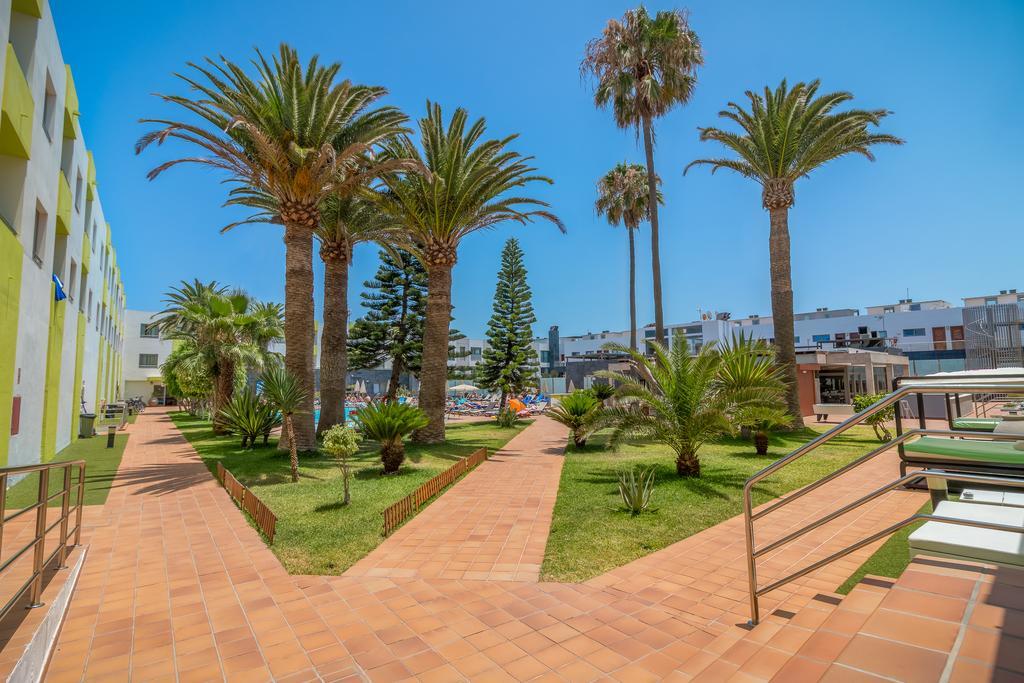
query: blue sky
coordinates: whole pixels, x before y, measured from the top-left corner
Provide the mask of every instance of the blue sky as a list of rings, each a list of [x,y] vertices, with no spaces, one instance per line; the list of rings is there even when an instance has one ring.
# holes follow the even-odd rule
[[[569,227],[564,237],[549,225],[507,226],[467,239],[454,275],[455,325],[473,337],[486,327],[502,242],[514,233],[525,249],[538,319],[535,334],[556,323],[566,335],[628,326],[626,234],[593,214],[595,179],[620,160],[643,161],[633,134],[615,129],[610,112],[595,109],[577,70],[584,44],[632,3],[593,0],[566,2],[306,2],[293,4],[260,0],[167,3],[51,1],[65,58],[75,72],[86,140],[95,153],[101,197],[113,231],[131,308],[156,309],[167,286],[196,276],[242,287],[261,298],[283,300],[283,249],[280,227],[246,226],[222,236],[218,229],[239,215],[221,207],[225,192],[214,172],[183,166],[150,183],[144,173],[168,155],[157,149],[136,158],[132,145],[143,130],[137,119],[169,113],[150,93],[183,91],[171,74],[190,60],[221,54],[240,62],[285,40],[307,55],[342,62],[345,78],[389,87],[388,101],[418,118],[428,98],[486,117],[493,136],[519,132],[518,151],[536,156],[536,163],[556,184],[537,189]],[[717,125],[717,112],[749,88],[820,77],[824,89],[850,89],[861,107],[893,109],[884,129],[908,140],[904,147],[880,149],[875,164],[858,157],[840,160],[798,183],[791,217],[796,308],[862,307],[910,296],[959,301],[959,297],[1024,286],[1021,200],[1024,177],[1024,2],[724,2],[690,2],[691,22],[703,41],[706,60],[693,101],[657,122],[656,168],[663,179],[662,244],[666,318],[670,323],[696,319],[698,308],[732,312],[736,316],[770,312],[767,242],[768,222],[756,183],[699,168],[682,177],[686,162],[719,151],[697,139],[697,125]],[[639,235],[638,312],[641,324],[652,320],[649,232],[645,226]],[[356,252],[351,303],[378,263],[373,247]]]

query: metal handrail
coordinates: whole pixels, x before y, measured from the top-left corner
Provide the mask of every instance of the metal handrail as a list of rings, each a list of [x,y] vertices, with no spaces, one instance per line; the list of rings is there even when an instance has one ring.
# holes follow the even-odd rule
[[[69,547],[80,546],[86,463],[83,459],[59,462],[4,468],[0,468],[0,553],[3,548],[3,536],[6,524],[31,511],[36,511],[35,529],[32,539],[18,549],[0,565],[0,576],[11,568],[15,561],[29,551],[33,551],[32,572],[28,578],[0,610],[1,621],[27,592],[29,592],[29,609],[42,606],[41,597],[43,589],[43,569],[58,557],[57,569],[65,568]],[[9,477],[39,472],[39,482],[35,503],[6,515],[6,497]],[[47,512],[50,502],[62,497],[60,517],[47,526]],[[63,469],[62,488],[53,494],[49,493],[50,472]],[[60,530],[58,545],[46,555],[46,535],[59,526]],[[71,505],[72,491],[77,488],[77,501]],[[72,481],[72,469],[78,469],[77,483]],[[73,513],[74,527],[68,528]],[[73,534],[73,544],[67,543]]]
[[[1006,383],[988,383],[976,380],[956,383],[955,377],[943,376],[942,381],[951,383],[921,384],[899,386],[887,396],[751,476],[745,483],[743,491],[744,522],[752,625],[759,622],[758,596],[802,576],[807,572],[794,575],[763,590],[757,587],[756,558],[769,550],[755,548],[753,521],[794,501],[869,460],[894,447],[902,448],[903,443],[913,437],[928,435],[958,437],[975,437],[987,440],[1019,440],[1020,435],[998,434],[981,432],[923,429],[923,414],[921,414],[922,428],[898,433],[897,437],[826,476],[804,487],[755,514],[753,510],[752,492],[755,485],[778,470],[799,459],[853,427],[894,405],[909,394],[925,394],[947,394],[951,391],[979,393],[1007,389]],[[822,525],[825,521],[815,520],[806,528],[791,533],[785,541],[776,540],[767,549],[773,549]],[[920,479],[923,475],[918,472],[906,476],[911,480]],[[1012,378],[1018,380],[1024,390],[1024,377],[1017,375]],[[836,559],[866,544],[835,555]],[[828,522],[840,515],[832,513],[826,517]],[[964,479],[966,475],[958,475],[958,479]]]

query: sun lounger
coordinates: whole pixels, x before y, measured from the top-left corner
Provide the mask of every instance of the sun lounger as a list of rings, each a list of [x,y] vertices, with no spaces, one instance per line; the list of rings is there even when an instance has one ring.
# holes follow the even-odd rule
[[[1024,566],[1024,533],[1002,531],[930,521],[909,535],[910,556],[922,554],[1015,567]],[[934,514],[952,518],[1001,524],[1020,528],[1024,532],[1024,508],[949,501],[943,501],[936,506]]]
[[[961,492],[960,499],[961,502],[970,502],[979,504],[1000,505],[1015,507],[1024,507],[1024,492],[1019,490],[1013,491],[982,489],[965,489]]]
[[[992,432],[1002,422],[1002,418],[957,418],[953,420],[953,429],[961,430]]]

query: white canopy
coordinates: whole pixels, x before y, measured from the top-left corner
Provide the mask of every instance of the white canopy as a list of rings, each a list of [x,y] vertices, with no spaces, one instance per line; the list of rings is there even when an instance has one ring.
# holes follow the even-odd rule
[[[477,391],[480,389],[478,387],[468,384],[460,384],[449,387],[448,390],[450,392],[466,392]]]

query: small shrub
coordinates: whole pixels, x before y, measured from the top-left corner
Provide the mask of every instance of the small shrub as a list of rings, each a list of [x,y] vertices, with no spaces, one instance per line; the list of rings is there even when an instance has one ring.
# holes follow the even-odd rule
[[[598,428],[603,414],[603,406],[592,393],[586,390],[577,390],[572,393],[560,399],[559,404],[548,411],[548,415],[571,430],[575,447],[580,448],[585,447],[587,438]]]
[[[637,470],[633,468],[618,473],[618,486],[621,497],[626,509],[634,516],[638,515],[649,508],[654,486],[655,468],[650,468]]]
[[[496,422],[499,427],[506,428],[512,428],[516,426],[520,420],[517,412],[509,406],[499,411],[496,417]]]
[[[786,410],[782,407],[754,405],[742,408],[733,419],[734,423],[742,429],[747,429],[752,433],[755,449],[757,455],[767,455],[768,449],[770,432],[790,425],[792,421]]]
[[[607,405],[607,401],[615,395],[615,390],[610,383],[604,382],[600,382],[592,385],[588,391],[599,401],[604,405]]]
[[[350,473],[348,459],[358,451],[361,438],[355,430],[341,424],[336,424],[324,433],[322,444],[322,450],[338,461],[342,470],[344,491],[342,505],[348,505],[350,501]]]
[[[893,436],[885,423],[895,420],[895,404],[864,420],[864,424],[870,425],[879,441],[885,443],[891,441]],[[853,406],[856,413],[861,412],[888,395],[883,392],[872,394],[864,394],[853,396]]]
[[[231,400],[220,412],[220,416],[224,424],[228,429],[242,438],[241,448],[255,448],[257,438],[262,437],[265,446],[269,438],[270,431],[275,427],[281,424],[281,416],[273,406],[262,400],[252,391],[235,392]]]
[[[427,425],[428,419],[423,411],[416,407],[407,404],[372,402],[354,414],[355,422],[364,437],[380,442],[381,448],[380,453],[385,475],[397,472],[404,460],[405,453],[403,439],[414,431]]]

